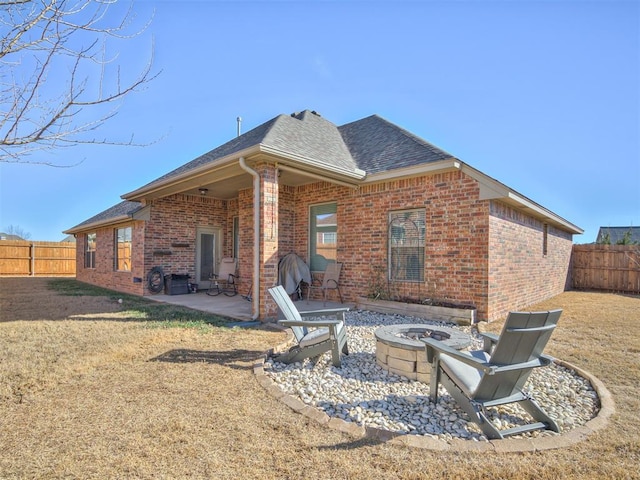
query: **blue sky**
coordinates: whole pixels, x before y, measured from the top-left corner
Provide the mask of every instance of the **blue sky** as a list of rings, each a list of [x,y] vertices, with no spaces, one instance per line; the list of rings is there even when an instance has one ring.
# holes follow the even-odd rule
[[[17,225],[35,240],[61,240],[64,231],[119,202],[121,196],[235,137],[237,116],[242,116],[244,132],[282,113],[312,109],[338,126],[375,113],[434,144],[584,229],[585,234],[573,237],[575,243],[592,243],[600,226],[640,226],[640,2],[599,1],[355,2],[234,1],[138,1],[133,6],[141,22],[155,12],[151,26],[139,37],[116,45],[125,73],[138,72],[149,59],[153,37],[154,69],[162,73],[144,90],[125,100],[116,116],[96,135],[124,141],[133,133],[139,142],[156,141],[147,147],[86,146],[36,154],[32,159],[79,165],[67,169],[35,165],[0,164],[0,230]]]

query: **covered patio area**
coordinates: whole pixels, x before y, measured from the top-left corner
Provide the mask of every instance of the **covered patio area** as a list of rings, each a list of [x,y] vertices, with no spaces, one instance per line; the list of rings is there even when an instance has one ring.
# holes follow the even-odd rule
[[[225,295],[211,296],[207,295],[205,291],[200,292],[180,295],[168,295],[163,293],[146,297],[151,300],[182,306],[189,308],[219,315],[241,321],[252,321],[251,302],[240,294],[230,297]],[[318,310],[344,307],[355,308],[354,303],[343,303],[327,301],[325,306],[322,301],[307,300],[298,300],[294,302],[299,311]],[[283,319],[284,315],[279,315],[277,319]]]

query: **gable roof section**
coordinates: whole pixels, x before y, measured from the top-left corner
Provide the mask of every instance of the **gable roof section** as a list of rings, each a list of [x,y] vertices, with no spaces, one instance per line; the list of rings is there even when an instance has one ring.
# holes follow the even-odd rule
[[[276,117],[276,121],[263,140],[263,144],[274,149],[317,162],[321,162],[338,169],[355,172],[358,168],[337,127],[313,111],[306,110],[300,113],[296,113],[289,116],[283,115]]]
[[[452,155],[396,125],[391,123],[377,115],[373,115],[363,119],[346,124],[338,128],[358,167],[370,175],[396,169],[403,168],[455,158]]]
[[[64,231],[65,234],[70,234],[107,224],[111,224],[122,221],[126,221],[134,218],[141,213],[144,208],[140,202],[134,202],[125,200],[109,208],[68,230]]]
[[[272,153],[298,157],[304,163],[316,166],[320,164],[363,177],[364,172],[360,172],[349,150],[336,126],[313,111],[305,111],[288,115],[281,114],[244,134],[210,151],[149,183],[137,190],[145,190],[180,177],[207,165],[213,165],[251,148],[258,148]]]
[[[269,131],[280,117],[277,117],[270,120],[242,135],[237,137],[226,143],[173,170],[142,187],[142,189],[161,183],[172,178],[177,177],[204,166],[215,162],[260,144]]]

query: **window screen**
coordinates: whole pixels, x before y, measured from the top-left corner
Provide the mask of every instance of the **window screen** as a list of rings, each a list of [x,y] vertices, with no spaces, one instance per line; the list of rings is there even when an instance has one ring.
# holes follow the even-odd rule
[[[394,211],[389,213],[388,245],[389,251],[389,279],[400,281],[424,281],[426,211],[422,208],[414,210]]]

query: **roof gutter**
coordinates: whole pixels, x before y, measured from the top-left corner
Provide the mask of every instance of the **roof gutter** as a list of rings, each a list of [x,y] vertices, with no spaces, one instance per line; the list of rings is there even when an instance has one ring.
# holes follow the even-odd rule
[[[260,286],[259,282],[260,276],[260,178],[258,173],[246,165],[245,159],[242,155],[239,159],[239,166],[253,177],[253,193],[254,235],[253,260],[252,301],[252,319],[255,320],[259,318],[260,296]]]
[[[150,212],[148,207],[143,206],[127,214],[123,214],[119,216],[84,224],[81,224],[64,231],[61,233],[68,234],[75,234],[80,232],[108,226],[115,225],[136,220],[148,221],[150,217]]]
[[[123,215],[121,216],[115,217],[100,221],[92,222],[94,223],[83,224],[64,231],[61,233],[68,234],[73,234],[88,230],[90,230],[101,227],[125,222],[130,220],[134,217],[131,215]]]
[[[462,164],[461,170],[466,174],[478,181],[480,185],[480,200],[502,200],[511,202],[525,209],[532,211],[537,216],[567,230],[573,234],[583,234],[584,230],[515,191],[502,183],[466,164]]]
[[[322,175],[309,172],[304,172],[304,175],[307,177],[313,178],[317,180],[328,182],[350,188],[357,188],[357,184],[345,182],[324,176]],[[292,167],[278,162],[277,167],[279,170],[288,171],[296,173],[300,173],[302,171],[298,168]]]
[[[452,170],[461,170],[462,162],[452,156],[451,158],[435,162],[398,169],[367,175],[364,181],[365,184],[373,183],[396,180],[402,178],[434,173],[439,171]]]
[[[363,184],[368,184],[394,180],[449,170],[459,170],[468,175],[480,184],[480,200],[500,200],[507,201],[531,212],[536,216],[567,230],[574,234],[583,234],[583,230],[575,225],[532,201],[491,177],[455,158],[455,157],[446,160],[378,173],[367,176]]]
[[[263,153],[279,157],[286,160],[290,160],[296,163],[304,166],[311,167],[320,172],[331,172],[340,176],[359,181],[363,179],[366,175],[366,171],[356,168],[352,170],[333,165],[328,165],[325,163],[300,155],[293,154],[289,152],[262,144],[260,146],[260,151]]]
[[[264,144],[258,144],[205,164],[168,178],[162,181],[155,182],[121,196],[122,200],[139,201],[150,195],[160,192],[165,189],[184,181],[197,179],[202,176],[209,175],[215,171],[231,165],[240,157],[245,159],[260,153],[278,157],[280,166],[287,166],[282,165],[282,161],[290,161],[297,166],[296,172],[304,171],[304,173],[315,178],[351,187],[355,186],[366,177],[366,171],[359,169],[353,170],[323,163],[305,156],[293,154]],[[332,178],[331,174],[344,179]],[[306,169],[311,168],[311,173]]]

